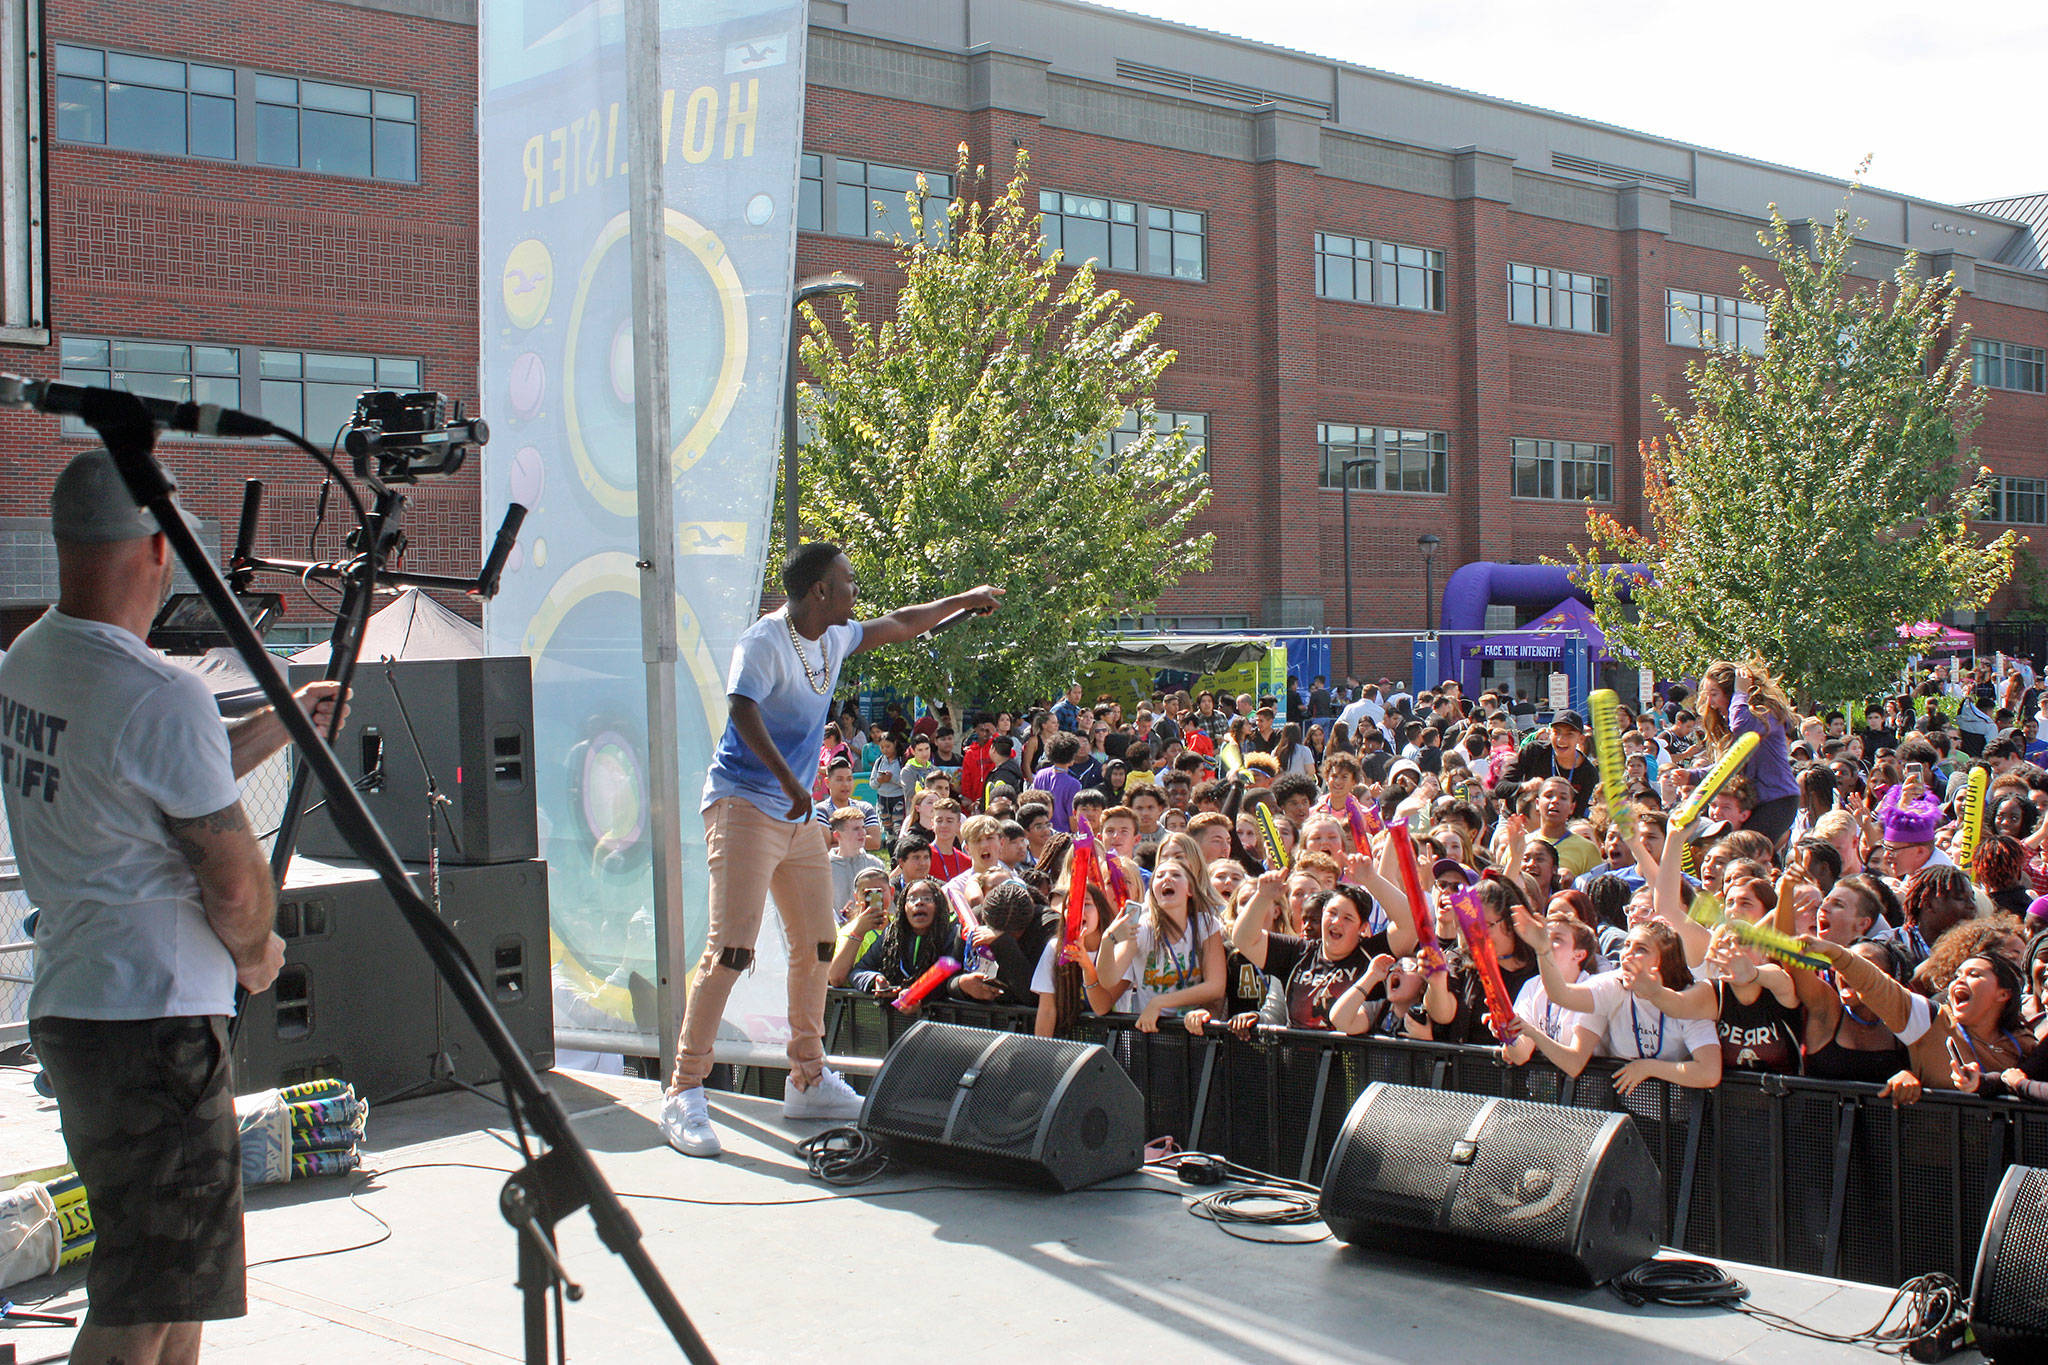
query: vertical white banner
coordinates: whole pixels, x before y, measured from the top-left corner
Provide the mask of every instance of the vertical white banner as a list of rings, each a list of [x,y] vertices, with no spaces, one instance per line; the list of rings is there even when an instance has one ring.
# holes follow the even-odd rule
[[[668,0],[660,5],[659,130],[665,222],[670,477],[673,481],[678,662],[676,736],[682,809],[653,809],[639,593],[647,572],[638,552],[625,9],[619,0],[488,0],[480,6],[482,393],[493,433],[483,468],[483,524],[491,528],[513,500],[530,508],[521,544],[484,619],[489,650],[534,659],[535,740],[542,852],[549,862],[558,1028],[649,1035],[657,1031],[651,850],[664,821],[681,828],[684,915],[677,964],[695,959],[705,933],[704,832],[696,809],[710,755],[725,723],[724,672],[735,638],[755,619],[770,518],[793,261],[807,7],[799,0]],[[732,1018],[739,1031],[767,1042],[786,1028],[778,990],[771,1014],[752,1020],[739,1013],[759,992],[735,992]]]

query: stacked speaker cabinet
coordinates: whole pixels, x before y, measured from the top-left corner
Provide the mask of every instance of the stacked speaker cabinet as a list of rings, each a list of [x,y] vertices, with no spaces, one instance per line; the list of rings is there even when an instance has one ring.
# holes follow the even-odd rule
[[[1362,1093],[1347,1119],[1327,1167],[1321,1199],[1322,1216],[1338,1238],[1354,1244],[1588,1285],[1602,1284],[1657,1254],[1666,1233],[1662,1177],[1630,1116],[1375,1082]]]
[[[325,1076],[344,1078],[371,1101],[450,1079],[479,1084],[498,1079],[500,1070],[376,875],[361,864],[324,862],[297,858],[278,901],[278,932],[286,941],[285,964],[272,990],[247,999],[235,1037],[236,1084],[243,1093]],[[546,863],[533,861],[442,867],[441,913],[475,963],[494,1006],[535,1070],[550,1070],[554,1053]],[[425,890],[425,868],[413,867],[414,879]]]
[[[530,860],[538,854],[530,660],[523,656],[361,662],[353,676],[350,718],[334,747],[342,768],[403,860],[426,862],[432,837],[443,864],[486,864]],[[298,851],[323,860],[355,858],[322,804],[307,813],[299,834]],[[304,664],[291,666],[290,681],[295,688],[322,677],[321,665]],[[429,822],[428,777],[445,801]]]
[[[915,1024],[890,1049],[866,1097],[858,1127],[893,1156],[910,1162],[939,1165],[1005,1181],[1071,1190],[1137,1169],[1143,1161],[1144,1102],[1140,1092],[1102,1046],[926,1021]]]
[[[1971,1282],[1969,1323],[1979,1349],[1993,1362],[2036,1362],[2048,1360],[2048,1168],[2013,1165],[2006,1169],[1988,1217]]]

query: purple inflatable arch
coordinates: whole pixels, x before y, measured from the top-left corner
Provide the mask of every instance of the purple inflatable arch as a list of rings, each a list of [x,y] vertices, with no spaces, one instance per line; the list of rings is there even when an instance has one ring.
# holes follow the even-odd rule
[[[1587,593],[1571,581],[1571,567],[1478,561],[1461,566],[1447,579],[1441,603],[1439,657],[1456,660],[1456,676],[1469,696],[1476,692],[1482,660],[1464,657],[1464,651],[1483,637],[1486,608],[1494,602],[1543,609],[1569,597],[1591,604]],[[1601,565],[1601,570],[1646,575],[1650,572],[1642,565]]]

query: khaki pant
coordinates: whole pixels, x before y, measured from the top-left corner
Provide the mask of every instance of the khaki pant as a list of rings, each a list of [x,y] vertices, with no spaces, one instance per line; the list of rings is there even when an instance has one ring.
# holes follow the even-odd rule
[[[720,960],[725,949],[752,950],[758,939],[767,896],[772,893],[783,924],[789,966],[788,1014],[791,1033],[787,1051],[799,1088],[809,1088],[823,1071],[823,1013],[829,963],[834,951],[836,934],[826,842],[819,825],[810,821],[792,823],[768,815],[743,798],[720,798],[704,812],[709,873],[709,929],[704,953],[692,976],[671,1090],[700,1086],[713,1065],[712,1047],[738,969]]]

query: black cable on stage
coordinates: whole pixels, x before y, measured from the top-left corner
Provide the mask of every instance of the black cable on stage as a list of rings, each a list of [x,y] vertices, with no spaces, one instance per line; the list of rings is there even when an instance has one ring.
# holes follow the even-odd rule
[[[1838,1333],[1812,1327],[1791,1317],[1747,1302],[1748,1288],[1712,1263],[1695,1260],[1651,1260],[1617,1278],[1609,1287],[1632,1307],[1650,1303],[1684,1307],[1726,1307],[1778,1330],[1832,1344],[1867,1346],[1896,1354],[1908,1353],[1921,1343],[1959,1329],[1968,1311],[1968,1300],[1960,1285],[1946,1274],[1934,1273],[1916,1277],[1897,1289],[1873,1326],[1856,1332]],[[1904,1314],[1893,1324],[1903,1305]]]
[[[1323,1221],[1317,1196],[1278,1187],[1253,1184],[1215,1190],[1192,1201],[1187,1211],[1210,1222],[1236,1239],[1271,1245],[1313,1245],[1331,1238],[1328,1228],[1315,1238],[1259,1237],[1239,1230],[1239,1226],[1266,1227],[1312,1226]]]
[[[1218,1188],[1189,1202],[1188,1213],[1210,1222],[1236,1239],[1271,1245],[1315,1245],[1333,1236],[1327,1229],[1318,1237],[1262,1237],[1238,1230],[1243,1227],[1309,1227],[1321,1222],[1319,1187],[1303,1182],[1266,1174],[1213,1155],[1194,1152],[1176,1152],[1146,1164],[1148,1169],[1170,1173],[1187,1185],[1215,1185],[1225,1180],[1238,1182],[1232,1187]]]
[[[837,1185],[855,1185],[864,1184],[880,1176],[889,1164],[889,1159],[874,1140],[856,1126],[846,1125],[826,1129],[799,1142],[795,1150],[804,1157],[808,1172],[812,1177]]]

